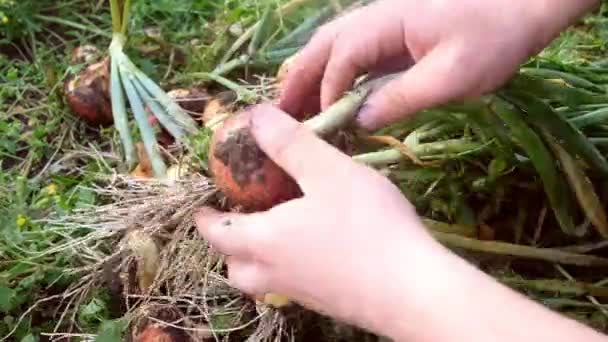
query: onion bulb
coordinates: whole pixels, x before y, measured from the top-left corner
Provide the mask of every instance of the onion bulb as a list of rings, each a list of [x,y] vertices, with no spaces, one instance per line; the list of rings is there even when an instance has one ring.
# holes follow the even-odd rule
[[[244,211],[257,211],[266,210],[280,203],[301,196],[301,191],[294,179],[269,158],[258,146],[251,131],[251,113],[245,110],[228,118],[215,131],[211,140],[208,154],[210,170],[217,186],[225,195],[233,205],[240,205]]]
[[[93,45],[82,45],[84,46],[79,46],[73,50],[69,61],[73,64],[84,64],[82,63],[88,64],[92,63],[100,54],[99,49]]]
[[[67,102],[72,111],[91,125],[100,125],[105,126],[111,124],[113,120],[109,90],[109,82],[110,60],[107,58],[97,63],[92,64],[78,74],[69,76],[64,83],[64,91]]]
[[[205,109],[209,96],[205,89],[198,89],[194,88],[190,89],[185,89],[180,88],[176,89],[173,89],[166,94],[175,101],[180,107],[186,111],[191,113],[198,114],[202,113]]]
[[[134,339],[135,342],[184,342],[192,340],[183,332],[171,327],[165,327],[158,324],[150,324],[143,329]]]
[[[237,98],[237,94],[233,91],[225,91],[219,93],[207,103],[204,111],[202,115],[202,120],[205,126],[211,130],[215,130],[219,124],[231,114],[230,106]]]

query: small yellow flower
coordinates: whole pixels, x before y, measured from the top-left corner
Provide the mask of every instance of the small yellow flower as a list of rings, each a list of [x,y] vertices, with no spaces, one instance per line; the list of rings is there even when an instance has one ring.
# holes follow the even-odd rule
[[[9,22],[9,18],[5,16],[2,18],[2,23],[4,24],[8,24]]]
[[[26,217],[21,214],[19,214],[17,219],[16,222],[18,226],[18,227],[22,227],[26,225],[27,221]]]
[[[46,193],[49,195],[55,195],[57,192],[57,185],[53,183],[50,183],[46,188]]]

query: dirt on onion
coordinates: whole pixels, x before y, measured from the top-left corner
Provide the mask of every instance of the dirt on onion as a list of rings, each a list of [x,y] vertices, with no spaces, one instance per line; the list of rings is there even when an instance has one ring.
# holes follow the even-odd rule
[[[217,186],[233,205],[239,206],[245,211],[259,211],[266,210],[278,204],[301,196],[301,191],[294,179],[269,158],[258,146],[251,131],[251,113],[246,109],[224,121],[222,125],[214,132],[208,153],[210,169]]]

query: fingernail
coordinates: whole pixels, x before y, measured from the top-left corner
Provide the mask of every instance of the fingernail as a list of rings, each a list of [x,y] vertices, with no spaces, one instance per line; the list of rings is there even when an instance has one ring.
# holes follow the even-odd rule
[[[373,124],[372,115],[373,115],[371,106],[367,103],[364,103],[361,107],[359,111],[356,115],[355,121],[356,121],[359,127],[370,131]]]

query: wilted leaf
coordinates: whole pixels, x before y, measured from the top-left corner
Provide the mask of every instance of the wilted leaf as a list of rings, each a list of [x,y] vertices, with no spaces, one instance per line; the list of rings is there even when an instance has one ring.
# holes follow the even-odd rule
[[[554,142],[553,146],[560,161],[569,182],[578,200],[580,205],[588,219],[592,222],[594,226],[597,230],[604,238],[608,238],[608,219],[600,199],[595,190],[593,185],[582,169],[577,161],[563,148],[558,144]]]

